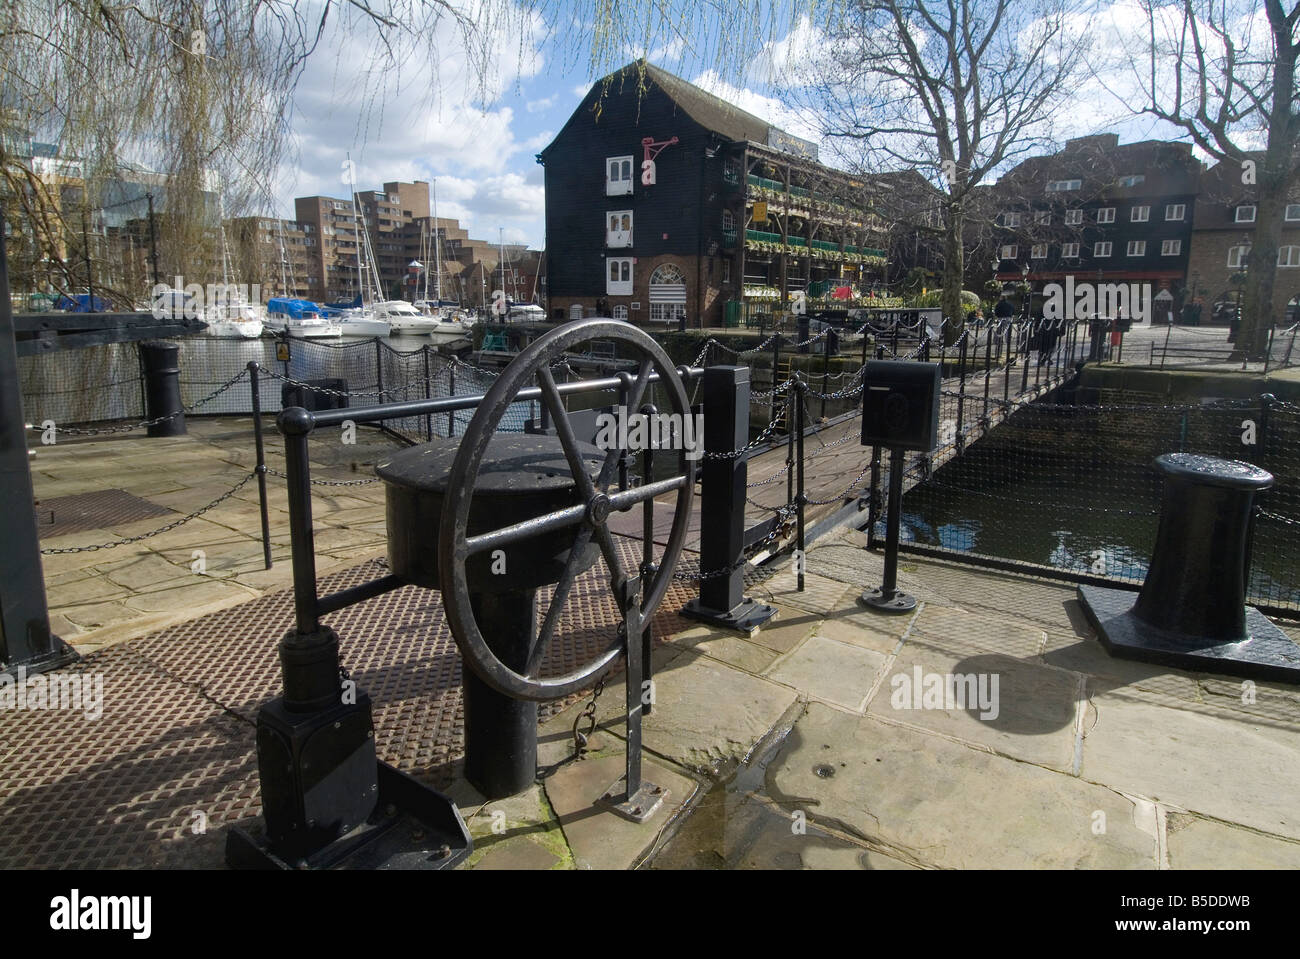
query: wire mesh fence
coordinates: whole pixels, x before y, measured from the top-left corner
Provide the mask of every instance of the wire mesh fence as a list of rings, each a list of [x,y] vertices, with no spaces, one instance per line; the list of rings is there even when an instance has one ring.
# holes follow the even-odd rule
[[[1272,609],[1300,610],[1300,543],[1295,524],[1300,518],[1300,406],[1258,399],[1200,405],[1069,405],[1049,402],[1011,403],[1005,422],[913,487],[904,497],[902,522],[904,543],[943,551],[972,562],[990,561],[1049,572],[1054,570],[1136,584],[1144,580],[1160,516],[1163,480],[1152,464],[1160,453],[1187,452],[1249,462],[1273,473],[1276,485],[1259,497],[1254,523],[1248,600]],[[967,419],[979,417],[983,398],[948,396],[949,409],[965,408]]]
[[[379,338],[333,342],[311,339],[235,339],[200,336],[178,339],[181,399],[188,413],[200,415],[245,415],[253,413],[252,382],[246,374],[250,361],[259,365],[260,406],[264,413],[278,412],[288,400],[289,406],[304,403],[305,391],[316,394],[318,406],[342,403],[351,409],[412,400],[479,394],[487,390],[498,374],[440,353],[431,343],[394,344]],[[139,343],[120,343],[20,358],[20,384],[27,420],[36,425],[51,420],[60,427],[116,421],[143,422],[146,416],[144,380]],[[386,423],[390,429],[414,439],[461,434],[473,410],[435,417],[414,417]],[[523,431],[525,420],[536,414],[529,404],[515,404],[502,421],[502,431]],[[277,348],[288,342],[289,360],[277,360]]]

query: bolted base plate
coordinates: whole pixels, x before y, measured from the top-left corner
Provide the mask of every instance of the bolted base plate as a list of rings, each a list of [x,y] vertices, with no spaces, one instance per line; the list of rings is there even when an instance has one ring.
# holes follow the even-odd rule
[[[749,635],[773,617],[776,613],[776,609],[770,605],[759,603],[746,598],[732,610],[725,612],[702,606],[698,598],[693,598],[681,610],[681,615],[707,624],[738,631]]]
[[[621,777],[606,790],[597,803],[607,806],[621,817],[637,823],[644,823],[656,814],[669,794],[668,790],[643,779],[639,790],[630,796],[626,796],[626,777]]]
[[[226,861],[231,868],[246,869],[441,870],[451,868],[466,859],[473,849],[472,840],[457,807],[447,797],[380,761],[377,778],[379,790],[375,812],[362,824],[306,858],[291,862],[274,853],[262,829],[249,831],[233,826],[227,834]]]
[[[888,614],[902,614],[915,610],[917,603],[917,599],[896,589],[887,595],[881,588],[865,591],[859,598],[859,602],[866,607]]]
[[[1127,590],[1079,585],[1078,593],[1081,606],[1104,648],[1112,656],[1196,671],[1220,673],[1254,679],[1300,684],[1300,647],[1255,608],[1247,606],[1245,610],[1246,640],[1219,644],[1207,639],[1164,631],[1143,622],[1130,613],[1138,594]]]

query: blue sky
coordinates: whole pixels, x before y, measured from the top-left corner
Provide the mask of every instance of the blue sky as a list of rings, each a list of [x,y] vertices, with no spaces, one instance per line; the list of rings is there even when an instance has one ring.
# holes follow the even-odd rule
[[[282,166],[273,189],[277,215],[292,216],[292,197],[319,193],[344,198],[348,193],[341,171],[349,155],[357,170],[357,189],[380,189],[384,180],[436,180],[439,216],[458,219],[473,237],[495,241],[502,229],[506,240],[541,247],[544,242],[543,170],[534,157],[561,128],[605,66],[621,64],[641,55],[797,135],[819,140],[815,119],[785,106],[772,95],[771,77],[782,78],[824,38],[812,18],[757,4],[749,6],[771,18],[762,23],[729,22],[725,31],[708,5],[692,7],[696,21],[683,29],[669,20],[646,18],[638,40],[621,39],[599,51],[600,67],[593,70],[588,25],[576,19],[588,8],[586,0],[557,0],[549,12],[575,19],[555,32],[534,14],[488,20],[483,11],[498,0],[455,0],[481,27],[490,69],[485,73],[468,68],[463,40],[451,23],[442,24],[433,38],[437,65],[421,55],[397,71],[367,69],[373,34],[331,28],[297,89],[291,157]],[[1057,134],[1063,138],[1114,129],[1124,142],[1170,134],[1151,120],[1127,118],[1123,100],[1132,96],[1122,81],[1084,84]],[[1123,56],[1114,37],[1133,34],[1136,0],[1099,0],[1099,10],[1086,25],[1107,46],[1100,54]],[[757,52],[739,69],[720,74],[718,35],[746,29]],[[686,32],[696,39],[687,50]]]

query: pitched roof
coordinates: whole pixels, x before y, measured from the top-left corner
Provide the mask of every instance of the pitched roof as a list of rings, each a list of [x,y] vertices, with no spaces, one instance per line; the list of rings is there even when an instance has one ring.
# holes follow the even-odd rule
[[[638,60],[626,66],[611,77],[641,70],[693,119],[702,126],[734,141],[750,140],[766,144],[772,124],[644,60]]]

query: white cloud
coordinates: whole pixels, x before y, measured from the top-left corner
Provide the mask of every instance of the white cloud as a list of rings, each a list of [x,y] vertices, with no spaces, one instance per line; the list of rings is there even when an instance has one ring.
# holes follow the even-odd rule
[[[547,111],[555,104],[557,97],[553,95],[552,96],[536,100],[527,101],[526,108],[527,112],[532,113],[537,113]]]

